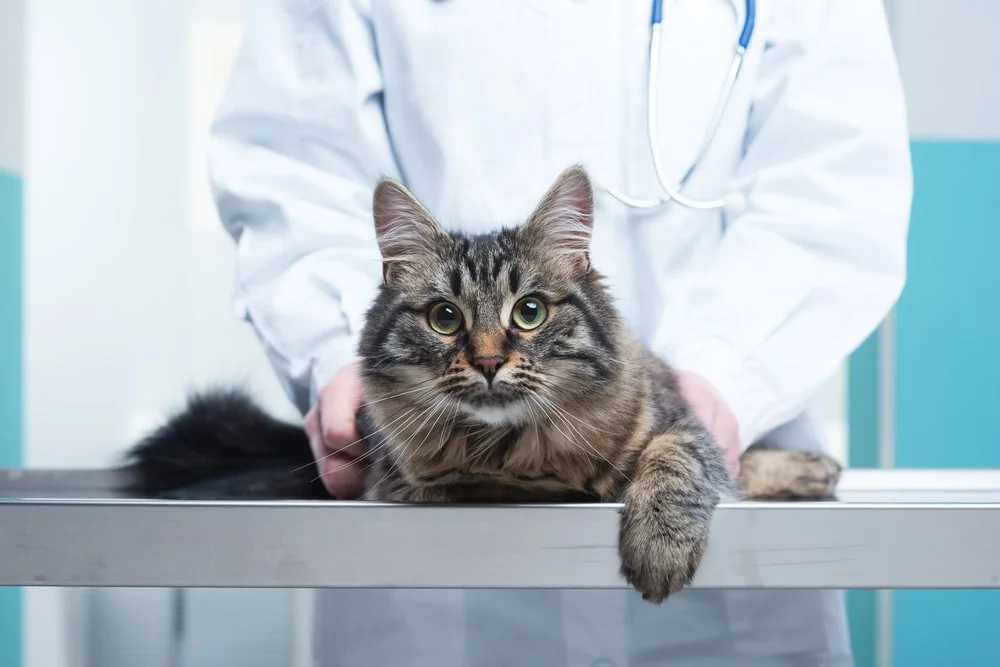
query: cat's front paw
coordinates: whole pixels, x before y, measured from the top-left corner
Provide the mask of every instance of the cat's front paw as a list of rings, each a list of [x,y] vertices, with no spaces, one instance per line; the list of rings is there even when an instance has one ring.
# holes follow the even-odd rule
[[[642,505],[626,505],[622,514],[619,540],[620,570],[626,581],[638,591],[646,601],[659,604],[691,583],[706,550],[709,532],[709,522],[707,518],[684,516],[684,512],[666,507],[658,507],[652,504]]]
[[[742,456],[739,484],[743,496],[749,500],[782,500],[801,501],[834,499],[843,467],[834,459],[825,453],[782,449],[773,447],[751,447]]]
[[[796,452],[791,455],[799,460],[800,472],[789,484],[789,493],[793,498],[822,500],[834,498],[842,471],[842,466],[833,458],[822,453]]]

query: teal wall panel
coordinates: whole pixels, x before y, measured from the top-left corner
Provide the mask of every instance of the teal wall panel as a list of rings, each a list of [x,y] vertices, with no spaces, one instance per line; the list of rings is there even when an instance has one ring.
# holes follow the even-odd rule
[[[915,191],[909,250],[910,275],[897,311],[896,466],[906,468],[1000,468],[1000,316],[1000,216],[994,192],[1000,182],[1000,143],[919,141],[913,144]],[[1000,591],[899,591],[893,595],[893,656],[897,667],[983,667],[1000,665],[1000,645],[995,638],[1000,628]]]
[[[13,175],[0,171],[0,467],[13,467],[21,465],[22,437],[22,234],[23,191],[21,179]],[[0,587],[0,667],[21,667],[22,606],[20,589]]]
[[[896,467],[908,468],[1000,467],[1000,328],[1000,209],[995,191],[1000,183],[1000,143],[914,142],[913,151],[915,190],[909,249],[909,277],[898,307],[896,357],[897,442]]]
[[[876,592],[872,590],[847,590],[846,595],[846,600],[851,646],[854,659],[854,667],[876,667],[877,645],[877,621]]]
[[[848,433],[848,460],[850,468],[878,468],[879,404],[879,335],[876,331],[852,354],[848,364],[848,392],[847,411]],[[872,590],[847,590],[846,601],[852,649],[856,667],[875,667],[877,654],[876,607],[876,592]]]
[[[998,640],[1000,629],[1000,591],[992,590],[955,591],[951,590],[894,591],[893,598],[893,654],[895,667],[997,667],[1000,663],[1000,644]]]
[[[878,442],[880,425],[879,416],[879,332],[876,331],[856,350],[849,360],[847,381],[848,385],[847,415],[848,427],[848,449],[849,467],[854,468],[879,468],[878,453]]]

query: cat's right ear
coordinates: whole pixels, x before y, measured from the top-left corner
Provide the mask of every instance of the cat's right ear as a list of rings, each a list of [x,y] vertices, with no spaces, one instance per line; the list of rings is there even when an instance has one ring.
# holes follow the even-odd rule
[[[373,212],[376,237],[383,262],[383,278],[387,284],[399,278],[408,264],[434,253],[438,243],[447,234],[422,204],[401,184],[391,179],[384,179],[376,185],[373,197]]]
[[[591,181],[586,171],[581,166],[574,166],[563,171],[545,195],[522,230],[531,239],[532,243],[566,260],[576,273],[583,274],[590,269],[589,249],[593,225],[594,197]]]

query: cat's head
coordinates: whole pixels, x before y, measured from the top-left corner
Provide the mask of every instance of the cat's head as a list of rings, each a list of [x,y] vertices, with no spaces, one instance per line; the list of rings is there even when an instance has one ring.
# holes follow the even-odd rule
[[[617,314],[589,260],[594,207],[592,184],[584,169],[574,166],[561,174],[523,224],[477,237],[447,232],[404,186],[392,180],[381,181],[374,193],[374,222],[383,264],[384,284],[367,320],[360,347],[369,400],[380,400],[392,395],[405,396],[408,403],[488,425],[528,425],[561,406],[590,398],[620,370],[615,360],[620,326]]]

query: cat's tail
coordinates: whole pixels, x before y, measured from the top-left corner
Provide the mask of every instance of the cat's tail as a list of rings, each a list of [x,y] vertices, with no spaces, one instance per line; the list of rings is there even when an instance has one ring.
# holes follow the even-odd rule
[[[227,389],[191,394],[185,406],[128,451],[125,464],[120,470],[123,474],[122,492],[128,495],[149,498],[204,499],[330,499],[329,495],[319,478],[315,461],[306,436],[301,426],[284,423],[268,415],[248,396],[236,390]]]

